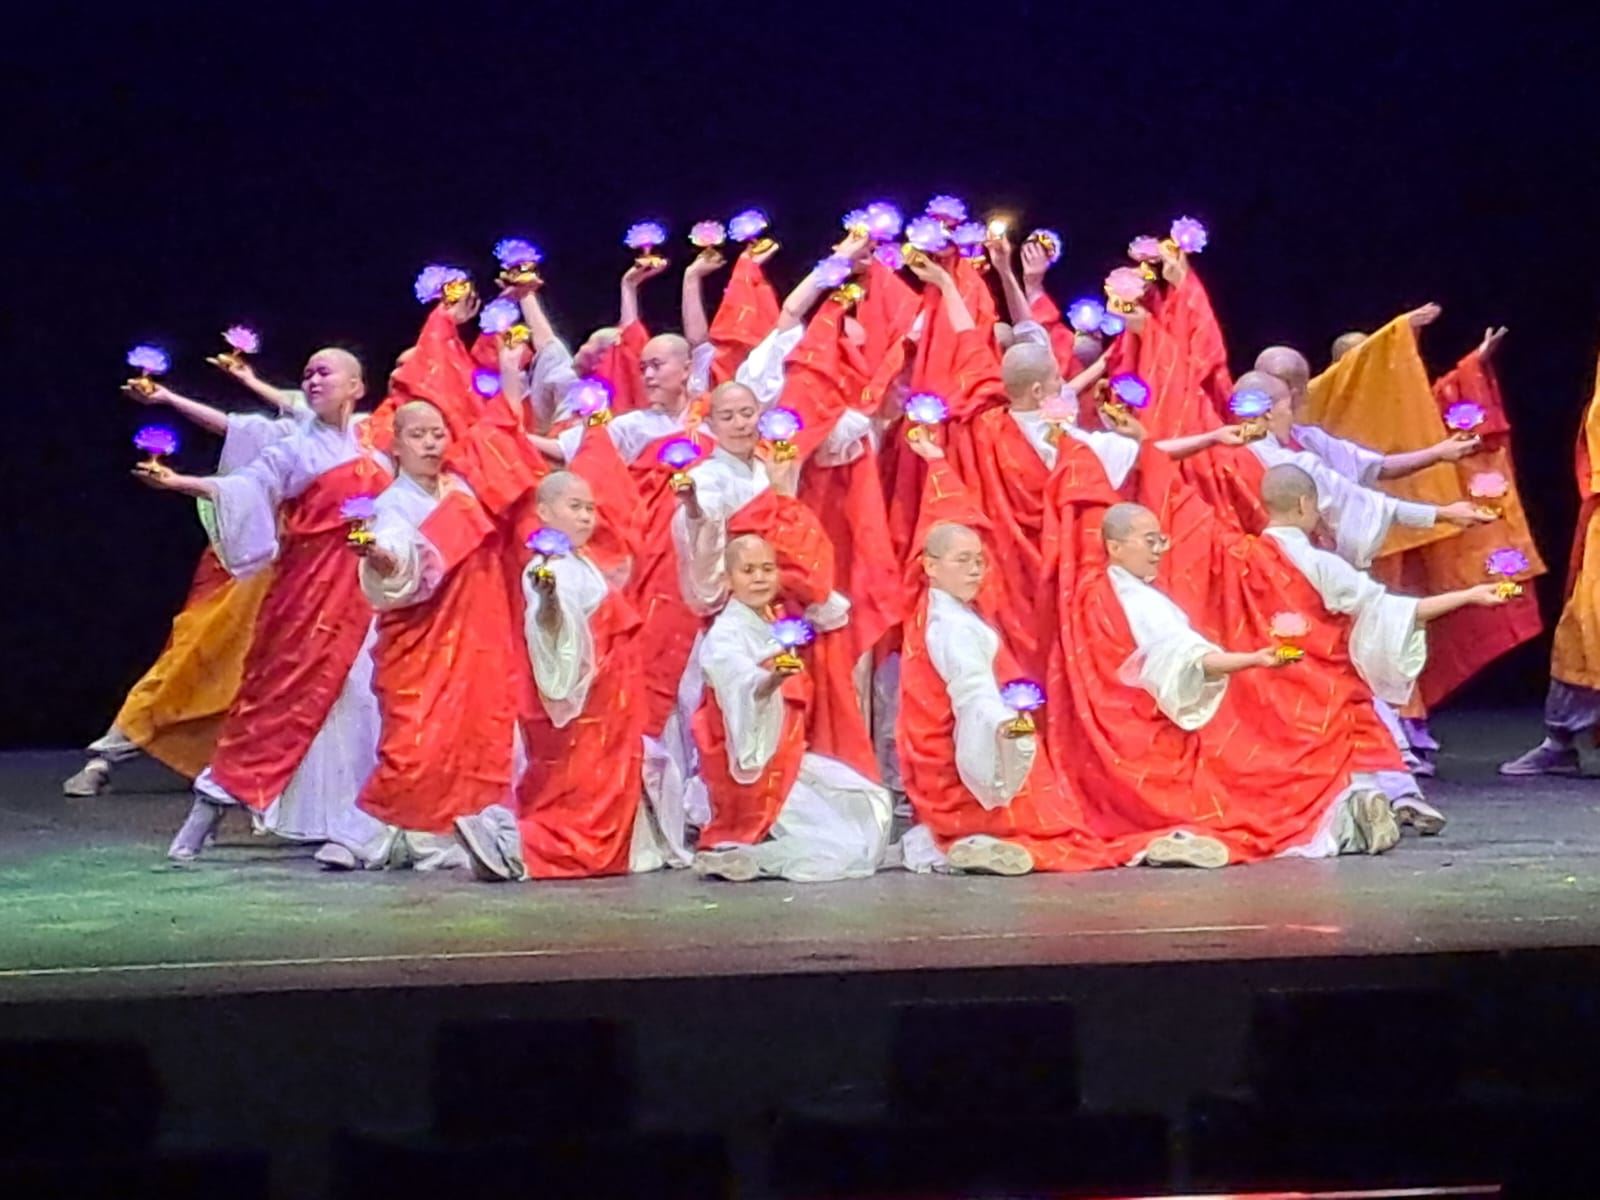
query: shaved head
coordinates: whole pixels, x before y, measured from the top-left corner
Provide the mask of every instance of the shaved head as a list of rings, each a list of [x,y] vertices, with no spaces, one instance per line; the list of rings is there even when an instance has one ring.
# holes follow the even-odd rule
[[[1261,351],[1254,365],[1256,370],[1276,377],[1281,380],[1297,395],[1303,393],[1310,379],[1309,363],[1299,351],[1287,346],[1274,346]]]
[[[302,374],[302,391],[311,409],[322,422],[342,428],[348,423],[356,404],[365,394],[364,374],[361,361],[348,351],[338,348],[323,348],[308,359]]]
[[[952,522],[940,522],[930,528],[924,541],[924,553],[931,557],[940,558],[945,557],[957,549],[974,544],[981,544],[981,540],[976,532],[968,526]]]
[[[394,413],[394,429],[397,434],[402,433],[411,422],[420,418],[434,418],[442,423],[443,417],[439,410],[430,402],[423,400],[413,400],[399,406]]]
[[[1261,486],[1261,498],[1269,514],[1274,517],[1295,516],[1302,512],[1302,502],[1307,500],[1315,511],[1317,496],[1316,485],[1311,476],[1300,467],[1291,463],[1283,463],[1269,469],[1264,474]]]
[[[776,557],[772,547],[764,538],[756,534],[743,534],[729,540],[725,549],[724,559],[726,568],[732,573],[747,556],[762,557]]]
[[[592,497],[592,492],[588,483],[583,477],[574,472],[562,470],[549,472],[538,484],[535,496],[536,504],[553,504],[573,492],[588,498]]]
[[[598,511],[589,482],[582,476],[570,471],[552,471],[541,480],[535,494],[537,516],[544,525],[567,535],[575,549],[584,547],[594,534],[598,518]]]
[[[1352,351],[1359,347],[1368,337],[1366,333],[1359,331],[1351,331],[1341,335],[1333,342],[1331,350],[1331,361],[1336,362]]]
[[[1102,536],[1109,562],[1147,583],[1153,583],[1158,575],[1161,561],[1171,544],[1161,531],[1158,518],[1150,509],[1136,503],[1119,503],[1107,509],[1102,522]]]
[[[766,540],[754,533],[731,538],[726,547],[724,558],[729,590],[733,598],[753,610],[762,611],[778,597],[779,572],[774,549]]]
[[[1289,397],[1289,388],[1283,379],[1276,375],[1257,369],[1245,373],[1236,380],[1234,386],[1234,393],[1252,390],[1262,392],[1275,402]]]
[[[987,560],[983,543],[977,532],[968,526],[952,522],[942,522],[931,526],[924,540],[922,566],[932,588],[946,593],[964,604],[971,604],[981,589],[987,570]]]
[[[1060,372],[1051,349],[1032,342],[1020,342],[1014,344],[1006,351],[1002,360],[1002,380],[1008,395],[1014,396],[1025,391],[1035,383],[1044,383]]]
[[[359,380],[364,380],[364,368],[359,358],[349,351],[338,347],[327,347],[317,351],[312,357],[311,361],[324,360],[330,361]],[[403,357],[409,357],[409,350]]]
[[[650,405],[659,412],[680,413],[689,401],[688,387],[691,373],[691,349],[687,340],[680,335],[668,333],[654,336],[644,345],[640,359],[641,377]]]
[[[663,333],[653,337],[646,343],[641,356],[647,358],[654,354],[669,354],[685,362],[691,358],[691,346],[683,336],[673,333]]]
[[[1126,540],[1142,522],[1141,518],[1147,518],[1152,522],[1156,521],[1154,515],[1146,506],[1130,502],[1122,502],[1107,508],[1102,525],[1102,539],[1107,542],[1120,542]]]

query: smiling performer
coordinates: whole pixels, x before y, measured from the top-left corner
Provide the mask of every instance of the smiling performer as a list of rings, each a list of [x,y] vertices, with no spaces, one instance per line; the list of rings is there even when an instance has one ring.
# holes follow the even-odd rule
[[[315,417],[268,446],[255,459],[225,476],[187,477],[164,468],[142,469],[138,476],[150,486],[212,501],[216,505],[218,555],[231,573],[245,577],[275,562],[273,582],[260,610],[239,691],[220,732],[215,757],[195,782],[196,802],[168,852],[179,861],[195,858],[229,806],[248,807],[258,827],[294,840],[325,841],[344,818],[363,819],[354,802],[375,761],[378,710],[370,688],[371,659],[365,648],[373,620],[347,553],[348,518],[340,514],[345,502],[383,490],[393,476],[387,462],[365,447],[353,409],[365,391],[361,363],[345,350],[325,349],[313,354],[305,369],[302,388]]]

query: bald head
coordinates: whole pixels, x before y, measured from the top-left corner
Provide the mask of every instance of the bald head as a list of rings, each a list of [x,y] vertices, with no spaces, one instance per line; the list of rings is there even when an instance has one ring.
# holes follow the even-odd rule
[[[401,433],[414,422],[436,421],[443,425],[442,413],[431,403],[423,400],[413,400],[400,405],[396,410],[394,416],[394,429],[397,435]]]
[[[365,393],[363,368],[356,356],[343,349],[330,347],[319,350],[307,361],[302,377],[302,390],[309,405],[320,421],[342,428],[348,422],[356,404]]]
[[[1274,376],[1283,381],[1297,398],[1304,393],[1310,377],[1308,361],[1301,353],[1288,346],[1274,346],[1261,351],[1254,365],[1256,370]]]
[[[968,526],[952,522],[940,522],[930,528],[924,541],[924,554],[936,558],[945,557],[960,547],[981,546],[981,540],[976,532]]]
[[[923,543],[923,567],[931,586],[952,596],[963,603],[971,603],[981,589],[987,566],[983,543],[976,531],[960,523],[940,522],[929,529]]]
[[[1359,331],[1353,331],[1342,334],[1334,340],[1331,350],[1331,361],[1336,362],[1352,351],[1358,348],[1369,337],[1366,333]]]
[[[403,474],[430,491],[436,490],[444,455],[450,443],[450,435],[443,417],[435,406],[425,401],[414,400],[397,407],[394,418],[392,450],[398,467]]]
[[[1133,502],[1122,502],[1111,506],[1106,510],[1102,524],[1102,539],[1107,542],[1120,542],[1128,539],[1139,525],[1156,522],[1153,512],[1144,506]]]
[[[1144,582],[1153,582],[1157,577],[1161,560],[1169,547],[1154,513],[1142,505],[1127,502],[1114,505],[1107,509],[1102,522],[1102,536],[1110,563],[1123,569]]]
[[[1025,409],[1037,408],[1049,399],[1060,393],[1062,381],[1058,364],[1050,348],[1031,342],[1017,342],[1006,351],[1002,360],[1002,382],[1008,397],[1014,407]]]
[[[687,340],[678,334],[667,333],[655,336],[646,343],[641,353],[640,366],[642,380],[645,392],[651,405],[659,410],[674,413],[680,412],[688,402],[687,388],[691,365],[691,349]]]
[[[555,502],[570,494],[577,494],[592,498],[592,491],[587,481],[581,476],[572,471],[560,470],[548,473],[538,484],[535,495],[536,503],[542,505]]]
[[[1244,373],[1235,381],[1234,392],[1255,391],[1261,392],[1274,402],[1290,398],[1290,390],[1287,384],[1277,376],[1258,369]]]
[[[724,561],[730,593],[734,599],[752,609],[763,610],[775,600],[778,591],[779,577],[775,552],[771,544],[757,534],[746,534],[731,539],[726,546]]]
[[[555,529],[566,535],[575,549],[584,546],[593,535],[597,522],[597,508],[590,485],[582,476],[570,471],[553,471],[540,480],[535,496],[537,515],[544,526]]]
[[[1271,468],[1264,474],[1261,486],[1261,497],[1271,524],[1293,526],[1309,533],[1317,526],[1319,519],[1316,485],[1309,473],[1293,463],[1284,463]]]

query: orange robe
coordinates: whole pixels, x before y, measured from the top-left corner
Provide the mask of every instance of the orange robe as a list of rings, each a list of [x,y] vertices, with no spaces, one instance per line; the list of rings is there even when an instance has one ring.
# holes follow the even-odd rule
[[[1577,437],[1575,466],[1581,505],[1574,534],[1566,581],[1565,603],[1553,637],[1551,678],[1570,685],[1600,690],[1600,520],[1595,519],[1600,510],[1600,369],[1597,369],[1596,386]]]

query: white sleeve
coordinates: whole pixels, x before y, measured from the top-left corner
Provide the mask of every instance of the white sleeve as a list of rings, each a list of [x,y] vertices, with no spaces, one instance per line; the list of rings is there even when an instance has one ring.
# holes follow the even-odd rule
[[[277,509],[292,481],[297,461],[290,447],[276,441],[242,466],[228,474],[214,477],[217,493],[215,499],[216,537],[215,548],[224,566],[235,577],[244,577],[255,573],[274,561],[278,551]]]
[[[571,353],[563,341],[558,338],[548,343],[535,357],[530,372],[529,393],[540,420],[547,423],[566,415],[565,401],[567,389],[577,380]]]
[[[1364,570],[1381,549],[1396,516],[1399,501],[1383,493],[1354,484],[1324,468],[1317,480],[1319,492],[1319,512],[1334,534],[1337,553],[1348,562]]]
[[[588,618],[574,587],[562,587],[559,567],[555,599],[561,610],[561,623],[552,637],[537,622],[545,597],[534,582],[532,565],[523,573],[522,584],[525,607],[524,632],[534,680],[540,700],[554,727],[563,728],[582,714],[596,674],[596,656]]]
[[[1064,431],[1089,448],[1101,463],[1113,488],[1122,488],[1138,459],[1141,444],[1136,440],[1110,431],[1085,431],[1073,426],[1064,426]]]
[[[784,361],[802,339],[806,327],[802,324],[787,330],[774,330],[755,346],[735,371],[734,380],[752,389],[763,408],[769,408],[777,402],[784,383]]]
[[[1152,589],[1129,595],[1118,592],[1138,649],[1119,667],[1119,679],[1126,685],[1141,688],[1150,694],[1166,717],[1181,728],[1192,731],[1206,724],[1215,714],[1226,691],[1227,678],[1207,679],[1202,663],[1205,657],[1220,650],[1194,630],[1174,603]]]
[[[223,444],[217,467],[217,474],[227,474],[247,464],[267,448],[292,434],[302,423],[294,417],[273,417],[251,413],[228,414]]]
[[[1396,499],[1394,503],[1395,511],[1395,522],[1403,526],[1414,528],[1433,528],[1437,522],[1438,510],[1434,505]]]
[[[1426,661],[1426,628],[1417,621],[1417,599],[1392,594],[1371,577],[1330,554],[1314,551],[1312,581],[1330,612],[1355,616],[1348,647],[1353,666],[1375,695],[1393,705],[1405,705]]]
[[[700,492],[703,516],[692,519],[682,504],[676,504],[671,526],[679,572],[680,589],[686,604],[699,616],[717,613],[726,603],[728,595],[725,561],[726,539],[726,521],[717,510],[709,488]]]
[[[691,366],[688,384],[688,392],[691,399],[709,390],[711,385],[711,368],[715,357],[716,347],[708,341],[693,347],[691,354]]]
[[[831,591],[824,600],[808,606],[804,613],[805,619],[819,632],[831,632],[842,628],[848,624],[851,607],[850,601],[838,591]]]
[[[990,810],[1007,806],[1025,782],[1038,750],[1036,736],[1004,737],[1005,726],[1018,715],[1002,702],[991,661],[974,639],[963,636],[945,622],[932,621],[927,625],[926,636],[930,660],[946,685],[956,720],[955,741],[956,766],[961,780],[983,808]]]
[[[1384,455],[1352,441],[1337,437],[1317,426],[1296,427],[1296,437],[1308,451],[1317,455],[1335,472],[1350,481],[1365,487],[1375,486],[1384,462]]]
[[[1036,321],[1030,320],[1016,323],[1012,327],[1015,344],[1031,343],[1047,349],[1051,348],[1050,338],[1043,326]]]
[[[376,610],[383,611],[404,607],[425,601],[435,593],[443,577],[442,563],[436,549],[418,529],[399,517],[380,515],[372,529],[376,545],[390,552],[399,564],[394,575],[384,576],[375,571],[367,559],[359,559],[358,575],[362,591]]]
[[[872,422],[866,414],[853,409],[847,409],[838,419],[828,436],[815,452],[811,460],[814,465],[822,468],[845,465],[863,456],[871,440]]]
[[[581,446],[587,427],[586,423],[581,420],[556,435],[556,440],[565,458],[565,462],[569,468]]]
[[[736,637],[713,627],[702,644],[699,660],[706,684],[712,689],[723,718],[728,745],[730,775],[740,784],[756,783],[775,754],[782,735],[785,701],[780,688],[759,699],[755,689],[768,677],[768,671]],[[769,658],[781,649],[775,641],[770,646]]]

